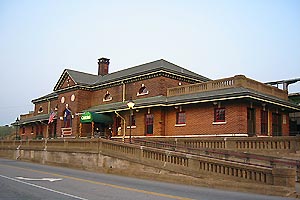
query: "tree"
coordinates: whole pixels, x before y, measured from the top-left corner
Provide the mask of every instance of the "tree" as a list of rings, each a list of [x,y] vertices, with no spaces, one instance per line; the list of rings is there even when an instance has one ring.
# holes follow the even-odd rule
[[[7,125],[3,126],[0,126],[0,139],[2,139],[7,136],[10,135],[15,134],[15,127]]]

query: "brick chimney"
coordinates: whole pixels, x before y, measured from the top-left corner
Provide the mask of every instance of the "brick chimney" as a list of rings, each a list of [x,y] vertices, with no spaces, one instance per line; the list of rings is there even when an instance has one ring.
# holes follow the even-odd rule
[[[110,64],[109,60],[111,59],[104,58],[100,58],[99,60],[98,58],[98,75],[101,76],[99,75],[103,76],[108,74],[109,66],[109,62]]]

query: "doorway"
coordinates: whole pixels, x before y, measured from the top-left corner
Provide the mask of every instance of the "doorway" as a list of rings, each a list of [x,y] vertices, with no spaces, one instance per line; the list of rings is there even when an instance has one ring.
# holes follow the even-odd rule
[[[276,113],[272,113],[272,136],[282,136],[282,116],[280,114]]]
[[[146,114],[145,119],[146,130],[145,131],[146,133],[144,134],[149,135],[153,135],[153,127],[154,115],[152,114]]]
[[[247,131],[249,136],[254,136],[255,134],[255,127],[256,125],[255,120],[256,122],[255,117],[255,109],[253,108],[248,108],[247,111]]]

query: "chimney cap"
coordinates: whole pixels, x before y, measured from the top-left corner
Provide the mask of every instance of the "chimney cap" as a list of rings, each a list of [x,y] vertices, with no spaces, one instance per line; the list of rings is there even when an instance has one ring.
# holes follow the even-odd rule
[[[109,61],[110,59],[102,57],[103,58],[100,58],[98,59],[99,63],[105,63],[109,64]]]

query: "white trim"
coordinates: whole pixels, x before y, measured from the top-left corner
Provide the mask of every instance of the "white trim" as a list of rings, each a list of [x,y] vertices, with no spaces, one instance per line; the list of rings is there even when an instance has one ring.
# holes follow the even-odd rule
[[[108,99],[103,98],[103,102],[107,102],[112,100],[114,98],[111,97]]]
[[[135,126],[131,126],[131,129],[135,129],[137,127]],[[127,126],[127,129],[130,129],[130,126]]]
[[[138,91],[137,96],[142,96],[150,94],[149,93],[149,91],[148,91],[144,93],[139,93]]]
[[[228,123],[226,121],[224,122],[214,122],[211,124],[216,125],[222,125]]]
[[[175,127],[182,127],[186,126],[186,124],[175,124]]]
[[[69,88],[71,87],[61,88],[59,90],[59,86],[62,86],[64,82],[65,82],[65,75],[67,74],[68,77],[73,81],[74,85],[70,87],[78,86],[77,85],[77,81],[76,83],[75,81],[71,75],[69,74],[68,70],[72,70],[70,69],[64,69],[64,70],[62,74],[56,84],[54,88],[54,91],[58,91],[68,88]],[[75,71],[74,69],[73,71]],[[62,85],[60,85],[61,83]]]

